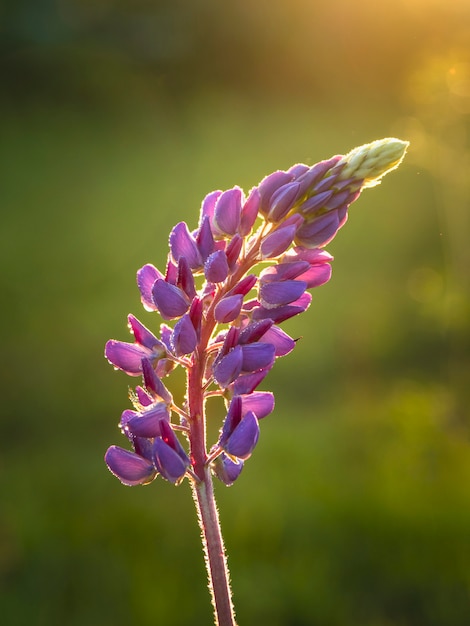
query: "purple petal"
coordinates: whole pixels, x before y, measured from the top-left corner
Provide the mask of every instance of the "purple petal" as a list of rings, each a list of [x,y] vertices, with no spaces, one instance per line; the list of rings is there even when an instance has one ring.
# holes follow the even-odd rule
[[[242,347],[240,346],[235,346],[232,350],[218,361],[216,361],[213,367],[213,375],[215,379],[221,387],[226,387],[238,377],[242,369],[243,356]]]
[[[180,257],[178,264],[178,271],[176,283],[176,286],[180,288],[188,298],[190,301],[196,296],[196,292],[194,278],[193,274],[186,258],[187,257]]]
[[[325,209],[332,210],[337,209],[344,205],[349,204],[348,200],[353,198],[355,194],[352,193],[347,189],[342,191],[335,193],[332,197],[325,205]]]
[[[292,181],[293,179],[293,175],[284,171],[279,170],[265,177],[261,182],[258,187],[259,194],[261,199],[259,209],[263,215],[267,215],[269,211],[269,202],[274,192],[282,186]]]
[[[204,263],[209,255],[213,252],[215,248],[215,244],[213,236],[210,225],[210,221],[209,216],[205,215],[202,220],[202,222],[198,232],[196,236],[196,241],[201,259]]]
[[[227,247],[225,251],[227,258],[228,264],[230,271],[233,271],[235,267],[239,257],[243,244],[243,239],[240,235],[236,234],[231,240]]]
[[[296,246],[291,250],[287,252],[282,261],[296,261],[301,260],[313,265],[313,264],[326,263],[331,261],[335,258],[325,250],[318,248],[309,249],[300,246]]]
[[[171,327],[166,324],[161,324],[160,327],[160,337],[162,341],[168,350],[169,351],[171,351],[171,335],[173,331]]]
[[[341,155],[337,155],[329,159],[319,162],[313,166],[301,176],[297,179],[301,186],[301,194],[306,193],[309,189],[313,189],[316,184],[324,177],[327,172],[331,169],[341,160],[342,156]]]
[[[203,303],[201,299],[197,297],[195,297],[192,302],[189,312],[189,316],[191,320],[193,326],[196,332],[197,339],[199,340],[202,321],[203,311]]]
[[[185,257],[191,269],[201,268],[202,262],[196,241],[191,234],[185,222],[180,222],[171,231],[169,239],[170,250],[174,263],[177,265],[181,257]]]
[[[231,401],[228,410],[227,415],[224,421],[218,444],[223,447],[242,419],[242,400],[240,396],[234,396]]]
[[[284,281],[280,281],[265,283],[260,283],[259,294],[258,298],[261,304],[267,308],[280,306],[292,303],[300,297],[305,292],[307,285],[305,282],[297,280],[286,280]]]
[[[313,265],[305,272],[298,276],[298,279],[306,282],[307,285],[307,289],[314,288],[322,285],[329,281],[331,277],[332,271],[331,266],[327,263],[321,263],[323,264]]]
[[[183,478],[190,463],[189,459],[186,454],[182,446],[168,422],[162,421],[161,426],[162,432],[162,436],[155,439],[153,449],[155,465],[162,476],[171,482],[177,483]]]
[[[218,229],[226,235],[236,235],[240,222],[242,199],[243,192],[239,187],[235,187],[224,192],[218,197],[215,207],[213,220]]]
[[[239,344],[241,345],[255,342],[260,340],[271,327],[273,324],[272,320],[262,320],[257,322],[253,322],[247,325],[241,332],[239,338]]]
[[[144,346],[149,349],[153,349],[157,346],[162,349],[162,354],[166,351],[162,343],[156,338],[154,334],[150,331],[138,320],[130,313],[128,316],[128,324],[134,336],[137,343]]]
[[[157,437],[154,442],[153,449],[155,466],[164,478],[169,481],[176,484],[183,478],[189,465],[189,461],[184,460],[168,445],[159,437]]]
[[[338,209],[339,227],[340,228],[345,224],[348,218],[348,209],[347,207],[343,207]]]
[[[172,335],[171,340],[172,349],[175,355],[178,356],[189,354],[193,352],[197,344],[197,335],[191,320],[189,314],[185,314],[175,325]]]
[[[218,283],[222,282],[227,278],[229,270],[228,262],[226,254],[223,250],[218,250],[220,251],[213,252],[207,259],[204,265],[204,273],[207,281],[214,283]]]
[[[122,433],[126,435],[130,440],[131,437],[127,427],[128,422],[134,417],[139,415],[137,411],[127,409],[122,412],[119,424]]]
[[[248,374],[240,375],[233,384],[231,388],[234,394],[238,394],[240,395],[247,394],[251,394],[261,383],[269,372],[271,368],[269,367],[262,370]]]
[[[302,225],[297,231],[295,239],[296,243],[311,248],[319,247],[325,245],[333,239],[340,226],[339,219],[337,211],[332,211]]]
[[[253,372],[271,366],[274,361],[275,355],[275,347],[271,344],[258,342],[256,343],[247,344],[242,346],[243,355],[242,366],[242,372]]]
[[[331,171],[328,176],[324,178],[320,181],[314,186],[314,194],[321,193],[332,188],[335,182],[339,175],[340,171],[341,170],[337,169]]]
[[[346,190],[335,194],[325,205],[325,207],[328,211],[337,210],[344,213],[344,210],[348,208],[361,194],[361,190],[351,192],[350,190]]]
[[[299,215],[295,215],[295,220],[290,219],[284,223],[282,227],[278,228],[264,238],[260,248],[263,258],[274,258],[285,252],[293,242],[296,232],[303,222],[303,218]]]
[[[255,392],[250,394],[241,396],[242,409],[241,410],[243,416],[249,411],[251,411],[257,416],[258,420],[263,418],[270,414],[273,410],[275,405],[274,394],[270,392]]]
[[[262,341],[274,345],[275,349],[275,357],[281,357],[287,355],[294,349],[296,344],[294,340],[286,333],[282,329],[275,325],[273,325],[262,337]]]
[[[224,447],[227,454],[245,460],[249,458],[259,439],[259,425],[258,420],[253,412],[249,411],[242,419],[231,435]]]
[[[153,442],[151,439],[140,437],[133,437],[132,439],[135,453],[149,461],[153,466]]]
[[[112,365],[117,368],[122,370],[128,374],[134,376],[141,374],[141,362],[143,358],[151,358],[152,354],[150,350],[137,344],[132,344],[115,340],[110,340],[106,343],[105,350],[105,356]]]
[[[257,217],[260,203],[260,194],[258,188],[253,188],[243,206],[241,212],[239,232],[242,237],[246,237],[251,231]]]
[[[228,323],[234,321],[239,316],[243,302],[243,296],[238,294],[223,298],[218,302],[214,309],[214,316],[216,320],[221,323]]]
[[[162,420],[169,420],[169,413],[167,407],[167,405],[163,402],[156,403],[149,409],[133,416],[126,422],[126,429],[133,435],[138,437],[153,438],[161,435],[161,424]]]
[[[223,453],[216,458],[212,465],[214,471],[219,480],[227,486],[231,486],[239,476],[243,468],[244,464],[241,458],[237,463]]]
[[[173,263],[169,257],[167,264],[166,271],[164,279],[167,282],[172,285],[176,285],[177,283],[179,270],[178,272],[178,264]]]
[[[200,218],[199,223],[202,225],[205,216],[207,216],[211,225],[213,234],[218,235],[222,234],[216,229],[214,229],[214,217],[215,207],[218,199],[221,195],[222,191],[218,190],[210,193],[205,197],[202,203],[201,207]]]
[[[275,223],[280,221],[288,214],[298,197],[300,188],[300,184],[294,181],[282,186],[274,192],[269,201],[269,210],[267,218],[270,221]]]
[[[306,261],[298,261],[296,262],[284,262],[265,268],[260,274],[260,281],[265,283],[284,280],[289,280],[297,278],[301,274],[310,268],[310,264]]]
[[[157,307],[155,305],[152,294],[152,287],[156,280],[163,278],[163,274],[152,265],[148,263],[138,270],[137,275],[137,281],[138,287],[141,293],[141,300],[144,307],[147,311],[155,311]]]
[[[312,297],[310,293],[306,292],[296,301],[289,305],[268,309],[261,306],[253,309],[252,316],[254,320],[271,319],[276,323],[280,323],[296,315],[304,312],[309,307]]]
[[[304,174],[309,171],[310,168],[307,165],[299,163],[294,165],[290,167],[287,171],[290,174],[296,179],[303,175]]]
[[[148,393],[148,391],[140,386],[136,386],[135,391],[139,404],[144,407],[151,405],[154,402],[155,398]],[[153,369],[150,363],[147,359],[142,359],[142,365],[145,363],[149,363],[153,372]]]
[[[250,274],[246,276],[230,290],[230,295],[241,294],[245,296],[249,293],[256,283],[258,279],[256,275]]]
[[[333,190],[329,190],[310,197],[304,202],[300,205],[298,209],[301,214],[307,216],[313,215],[317,211],[325,206],[325,204],[333,195]]]
[[[105,461],[110,471],[124,484],[130,486],[151,482],[156,474],[155,467],[146,459],[134,453],[117,446],[110,446],[105,455]]]
[[[225,334],[223,346],[220,353],[221,355],[225,355],[237,345],[238,343],[240,333],[240,329],[235,326],[231,326]]]
[[[146,390],[152,394],[155,398],[160,398],[168,405],[172,403],[172,396],[155,372],[150,361],[147,359],[142,359],[142,371]]]
[[[152,289],[153,297],[160,313],[164,319],[172,319],[180,317],[187,312],[189,305],[182,291],[177,287],[168,283],[164,280],[157,280]]]

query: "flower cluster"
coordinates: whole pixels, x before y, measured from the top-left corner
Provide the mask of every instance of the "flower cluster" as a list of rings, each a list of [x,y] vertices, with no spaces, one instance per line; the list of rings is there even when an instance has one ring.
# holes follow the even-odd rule
[[[331,275],[331,256],[323,248],[346,221],[349,207],[365,187],[377,184],[383,175],[399,165],[408,144],[396,139],[385,139],[357,148],[345,156],[337,156],[312,166],[298,164],[286,171],[277,171],[266,177],[246,197],[239,187],[210,193],[203,201],[197,228],[193,231],[182,221],[170,233],[168,258],[164,273],[149,263],[136,272],[143,308],[158,313],[166,323],[161,324],[158,337],[131,314],[127,320],[134,339],[133,344],[110,339],[104,352],[110,363],[132,376],[142,376],[142,382],[132,395],[134,410],[124,410],[119,425],[133,450],[111,445],[104,457],[109,468],[125,485],[147,484],[159,475],[177,485],[185,476],[195,481],[202,480],[204,468],[210,467],[214,474],[228,486],[235,481],[259,439],[259,421],[274,411],[274,395],[257,389],[277,359],[293,351],[296,342],[279,326],[286,320],[307,310],[311,301],[310,290],[327,282]],[[212,396],[223,396],[226,409],[218,440],[208,451],[205,444],[205,401]],[[188,382],[185,406],[177,406],[163,380],[178,366],[186,368]],[[185,438],[190,447],[186,450],[182,443]]]

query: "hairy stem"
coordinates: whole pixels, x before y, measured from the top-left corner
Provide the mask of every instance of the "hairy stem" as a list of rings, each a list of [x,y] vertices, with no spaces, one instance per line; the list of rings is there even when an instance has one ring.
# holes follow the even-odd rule
[[[210,466],[207,462],[206,440],[205,399],[204,391],[205,387],[204,374],[208,346],[217,323],[213,314],[215,305],[246,273],[256,263],[260,239],[258,238],[251,247],[237,271],[214,300],[206,313],[201,330],[201,337],[191,365],[188,369],[187,388],[187,395],[189,415],[189,435],[191,463],[196,480],[192,484],[193,496],[198,516],[208,578],[208,584],[214,610],[215,626],[236,626],[227,562],[215,498]]]
[[[200,527],[208,577],[208,584],[214,609],[214,622],[216,626],[236,626],[236,624],[226,557],[214,494],[210,469],[206,467],[204,480],[198,483],[193,484],[193,494],[198,514],[198,518]]]
[[[198,480],[193,483],[193,496],[197,511],[205,557],[205,562],[208,575],[208,584],[214,609],[215,621],[216,626],[235,626],[235,620],[226,558],[214,493],[210,467],[206,463],[207,458],[205,436],[205,415],[204,396],[202,386],[202,380],[204,368],[204,359],[199,358],[188,371],[188,401],[191,419],[190,424],[190,439],[192,464]]]

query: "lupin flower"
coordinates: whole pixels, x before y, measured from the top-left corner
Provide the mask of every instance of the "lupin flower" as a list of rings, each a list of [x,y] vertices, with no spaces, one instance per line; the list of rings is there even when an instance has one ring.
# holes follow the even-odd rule
[[[153,446],[153,454],[155,466],[162,476],[169,481],[177,484],[183,479],[190,464],[190,461],[182,446],[168,422],[162,420],[161,427],[161,434],[155,438]]]
[[[233,461],[239,459],[244,460],[248,459],[257,443],[259,436],[259,425],[257,417],[253,411],[249,410],[243,413],[243,406],[241,396],[234,396],[231,402],[223,425],[218,443],[219,448],[223,450]]]
[[[163,343],[156,338],[149,330],[132,315],[128,315],[128,325],[135,339],[134,344],[113,340],[109,340],[106,345],[105,350],[105,355],[109,362],[117,368],[122,370],[131,375],[140,375],[142,371],[141,363],[143,358],[147,358],[151,361],[155,361],[163,357],[166,353],[166,349]]]
[[[110,446],[104,457],[109,469],[125,486],[148,484],[158,475],[176,485],[188,477],[193,490],[206,553],[206,560],[217,625],[234,626],[234,620],[226,561],[212,486],[213,474],[226,485],[233,485],[257,445],[260,433],[259,423],[274,410],[274,394],[257,390],[279,357],[287,356],[295,347],[295,341],[280,326],[284,321],[307,310],[312,300],[311,290],[329,281],[333,257],[323,249],[347,221],[349,208],[365,188],[377,185],[385,174],[399,166],[409,144],[391,137],[356,148],[344,156],[336,155],[311,167],[299,163],[284,171],[279,170],[267,176],[246,196],[240,187],[209,193],[202,202],[197,227],[192,232],[185,222],[180,222],[171,230],[165,274],[149,263],[137,271],[137,283],[145,310],[158,313],[169,324],[161,323],[159,338],[132,315],[127,318],[135,343],[111,340],[106,344],[105,357],[117,368],[132,376],[142,376],[143,382],[132,394],[134,408],[123,411],[119,426],[132,449]],[[206,403],[214,396],[224,397],[226,407],[221,416],[219,440],[206,449]],[[163,380],[177,367],[185,368],[187,381],[185,402],[178,407]],[[259,273],[252,270],[262,262],[263,267]]]

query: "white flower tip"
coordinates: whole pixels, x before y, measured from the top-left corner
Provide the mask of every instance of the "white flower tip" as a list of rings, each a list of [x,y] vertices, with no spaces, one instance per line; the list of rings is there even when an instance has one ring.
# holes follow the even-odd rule
[[[346,163],[340,175],[340,179],[346,179],[350,178],[358,180],[363,180],[363,188],[368,187],[372,187],[380,183],[383,176],[398,167],[402,161],[409,145],[409,141],[405,141],[395,138],[385,138],[355,148],[345,155],[339,164]]]

